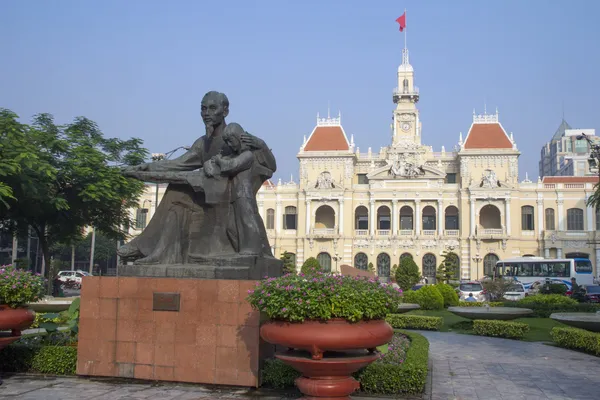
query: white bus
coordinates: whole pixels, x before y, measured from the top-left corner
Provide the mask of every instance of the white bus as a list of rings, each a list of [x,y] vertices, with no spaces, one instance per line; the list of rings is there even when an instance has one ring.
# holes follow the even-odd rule
[[[522,283],[527,290],[531,288],[532,283],[548,279],[552,281],[559,281],[566,284],[570,291],[572,287],[571,282],[571,278],[575,277],[578,285],[593,285],[593,268],[590,260],[585,258],[563,259],[546,259],[539,257],[520,257],[505,260],[501,260],[496,263],[495,275],[507,278],[512,277],[516,280]]]

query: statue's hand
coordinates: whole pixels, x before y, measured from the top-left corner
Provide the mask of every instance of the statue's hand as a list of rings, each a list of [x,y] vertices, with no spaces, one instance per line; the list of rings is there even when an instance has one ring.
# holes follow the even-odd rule
[[[222,156],[223,155],[218,154],[217,155],[212,158],[212,159],[216,165],[221,166]]]
[[[245,133],[241,135],[241,138],[242,142],[252,149],[256,149],[255,150],[263,148],[265,144],[263,140],[246,132]]]
[[[203,168],[204,172],[207,177],[213,177],[217,173],[214,161],[212,159],[207,161],[206,161],[203,166]]]

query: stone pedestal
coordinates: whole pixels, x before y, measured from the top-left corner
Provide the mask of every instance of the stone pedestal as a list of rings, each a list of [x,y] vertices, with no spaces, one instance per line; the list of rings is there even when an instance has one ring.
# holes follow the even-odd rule
[[[256,387],[260,385],[259,373],[262,360],[273,355],[273,347],[259,338],[260,314],[252,309],[245,300],[248,290],[255,286],[255,281],[226,279],[193,279],[131,276],[127,277],[84,277],[82,285],[77,375],[135,378],[140,379]]]

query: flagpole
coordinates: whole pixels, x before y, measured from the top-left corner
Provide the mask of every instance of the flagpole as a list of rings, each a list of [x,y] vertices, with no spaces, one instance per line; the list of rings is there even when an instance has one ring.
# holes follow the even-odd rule
[[[407,47],[407,34],[406,32],[407,30],[405,26],[404,31],[404,40],[405,38],[404,49],[408,48]],[[405,22],[406,20],[406,8],[404,13],[405,17]]]

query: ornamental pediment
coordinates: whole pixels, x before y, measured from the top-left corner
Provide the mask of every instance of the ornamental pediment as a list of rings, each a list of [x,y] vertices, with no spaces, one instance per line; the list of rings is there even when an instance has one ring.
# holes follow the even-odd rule
[[[436,179],[442,179],[446,176],[445,172],[434,167],[423,164],[419,165],[413,162],[400,160],[391,162],[386,165],[376,169],[366,175],[369,180],[406,180],[417,179],[421,180]]]
[[[331,192],[343,192],[344,188],[341,183],[337,182],[332,176],[330,172],[327,171],[320,173],[316,180],[309,182],[306,191],[315,192],[320,192],[324,191]]]
[[[472,180],[469,186],[469,190],[500,190],[511,189],[514,187],[507,182],[498,178],[494,170],[490,169],[486,169],[479,180],[472,179]]]

